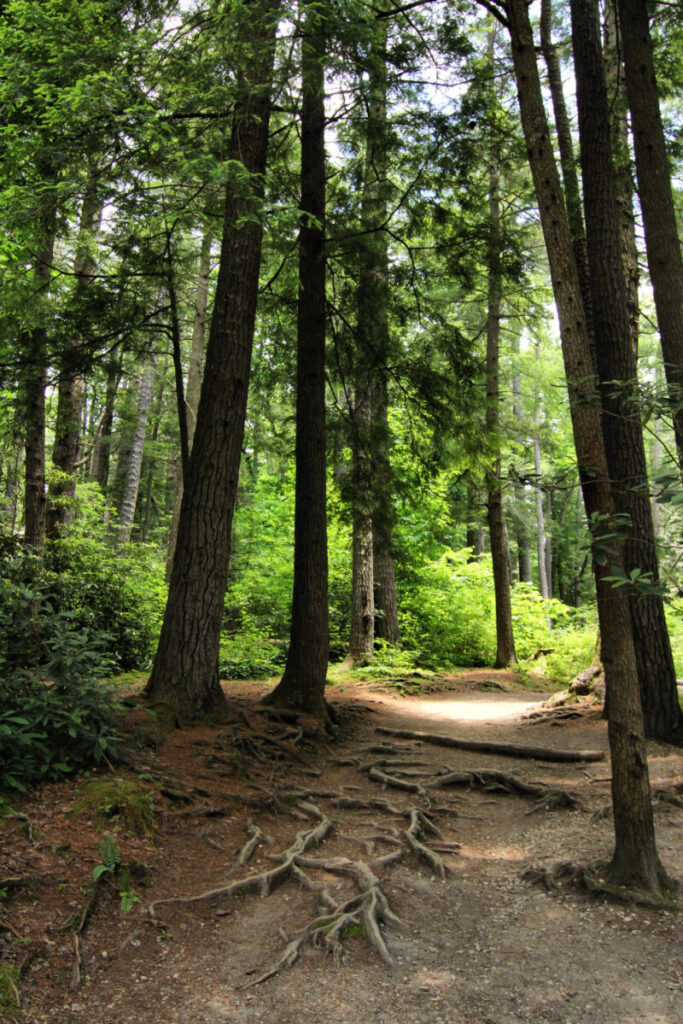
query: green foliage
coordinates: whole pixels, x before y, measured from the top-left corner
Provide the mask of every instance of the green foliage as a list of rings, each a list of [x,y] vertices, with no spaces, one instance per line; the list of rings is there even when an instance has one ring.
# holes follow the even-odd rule
[[[1,788],[24,791],[29,783],[53,779],[116,754],[120,739],[116,726],[118,702],[111,688],[99,682],[98,677],[109,675],[111,666],[100,638],[83,629],[75,628],[71,613],[54,610],[38,577],[34,559],[18,549],[9,548],[0,562],[0,738]]]
[[[446,665],[476,666],[490,664],[495,647],[495,615],[490,560],[483,557],[479,562],[468,562],[469,548],[458,551],[448,549],[435,560],[425,562],[408,592],[401,595],[401,634],[406,648],[415,652],[416,661],[425,667],[436,668]]]
[[[20,1007],[20,991],[21,975],[19,969],[0,962],[0,1009],[10,1010]]]
[[[222,679],[256,679],[265,678],[278,674],[284,666],[286,654],[284,643],[280,640],[272,638],[252,627],[241,627],[233,636],[223,636],[221,640],[219,659],[219,674]]]
[[[120,902],[122,913],[128,913],[136,903],[141,901],[128,887],[130,871],[123,863],[120,850],[116,841],[113,837],[107,836],[98,842],[102,862],[93,868],[93,880],[96,884],[102,876],[109,874],[113,877],[118,877]]]
[[[115,669],[122,672],[149,666],[153,655],[165,599],[164,567],[158,552],[148,546],[139,544],[122,551],[113,548],[106,530],[107,508],[97,484],[78,487],[72,523],[68,533],[48,546],[45,559],[44,583],[55,610],[69,614],[74,628],[84,630],[99,637]]]

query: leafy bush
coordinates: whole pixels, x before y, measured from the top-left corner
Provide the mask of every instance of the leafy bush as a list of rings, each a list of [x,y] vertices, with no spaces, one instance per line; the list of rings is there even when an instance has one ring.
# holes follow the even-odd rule
[[[495,652],[495,610],[490,559],[483,558],[477,562],[468,562],[469,549],[459,551],[447,550],[438,558],[423,565],[410,588],[401,597],[401,635],[406,648],[415,652],[416,662],[429,668],[437,668],[446,665],[476,666],[490,664]]]
[[[84,629],[102,636],[115,669],[123,671],[148,667],[153,656],[164,608],[165,597],[164,566],[158,554],[151,547],[138,544],[122,551],[113,549],[106,533],[107,508],[97,485],[83,485],[78,488],[73,520],[68,533],[47,547],[43,579],[55,610],[70,613],[74,628]]]
[[[286,656],[285,643],[273,639],[262,633],[252,626],[242,629],[233,636],[223,636],[221,640],[219,659],[219,674],[222,679],[258,679],[267,678],[280,673],[284,667]]]
[[[55,612],[35,572],[35,560],[17,548],[6,550],[0,567],[0,761],[0,788],[12,788],[23,791],[30,782],[54,779],[77,768],[97,763],[107,754],[113,755],[120,738],[116,730],[117,703],[112,691],[98,682],[98,676],[110,674],[112,664],[106,655],[106,642],[85,630],[75,628],[71,613]]]

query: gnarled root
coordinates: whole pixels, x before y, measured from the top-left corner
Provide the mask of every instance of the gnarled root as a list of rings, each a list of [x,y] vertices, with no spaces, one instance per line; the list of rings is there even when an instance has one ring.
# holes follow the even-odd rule
[[[336,961],[343,955],[343,939],[348,930],[361,929],[370,943],[387,965],[393,966],[394,962],[384,940],[380,928],[381,923],[389,923],[402,926],[402,922],[390,909],[387,898],[377,878],[367,864],[342,857],[323,859],[301,855],[297,859],[297,875],[306,887],[314,889],[324,895],[329,911],[316,917],[289,942],[276,962],[257,978],[249,983],[248,988],[262,983],[295,963],[304,944],[310,939],[323,942]],[[351,877],[360,890],[358,894],[342,902],[334,903],[326,889],[319,889],[299,867],[315,869]]]

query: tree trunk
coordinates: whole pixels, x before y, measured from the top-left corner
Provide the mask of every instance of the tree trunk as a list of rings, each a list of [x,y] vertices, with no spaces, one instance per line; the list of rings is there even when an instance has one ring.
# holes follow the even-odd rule
[[[243,436],[256,311],[262,235],[261,209],[267,153],[273,67],[279,0],[262,0],[241,11],[235,23],[236,38],[250,42],[249,64],[241,78],[240,95],[234,111],[228,158],[241,163],[250,178],[250,190],[227,185],[220,264],[189,472],[182,504],[169,592],[158,649],[145,694],[153,702],[168,706],[177,721],[188,722],[226,705],[218,674],[219,645]]]
[[[466,533],[466,547],[471,548],[472,552],[467,561],[475,562],[486,552],[485,531],[476,521],[479,517],[480,511],[480,499],[476,489],[472,486],[467,486],[467,519],[468,523]]]
[[[534,439],[534,461],[535,481],[534,488],[535,496],[537,531],[537,547],[539,591],[544,599],[549,598],[547,581],[545,521],[543,505],[543,493],[541,488],[542,474],[540,440],[537,433]],[[536,425],[540,424],[538,413],[536,419]]]
[[[140,384],[135,426],[127,459],[125,479],[119,512],[118,543],[125,544],[130,541],[137,503],[148,417],[151,405],[155,372],[154,362],[150,362],[143,372]]]
[[[615,850],[609,874],[614,883],[641,884],[658,895],[660,867],[656,852],[645,746],[628,602],[605,578],[610,572],[606,565],[619,563],[620,552],[613,539],[614,513],[601,430],[599,398],[594,381],[589,337],[566,212],[546,120],[536,62],[533,37],[526,0],[510,0],[507,7],[514,65],[527,153],[540,213],[559,321],[576,452],[586,512],[593,533],[594,566],[606,680],[610,695],[609,739],[612,759]]]
[[[211,227],[207,226],[202,237],[198,278],[195,292],[192,340],[185,396],[188,452],[191,454],[194,437],[197,411],[203,375],[206,319],[207,315],[212,235]],[[179,516],[183,493],[183,476],[182,472],[177,475],[174,497],[173,510],[166,561],[166,576],[169,581],[176,544]]]
[[[143,544],[147,539],[149,534],[153,504],[154,478],[157,458],[153,455],[145,460],[146,484],[145,488],[144,511],[140,535],[140,540]],[[167,364],[165,363],[163,368],[156,395],[153,401],[153,422],[151,436],[153,450],[158,439],[159,430],[164,410],[164,395],[166,379]]]
[[[374,641],[374,560],[371,501],[371,411],[368,375],[361,370],[357,375],[354,400],[352,432],[352,573],[351,616],[348,660],[352,663],[364,664],[372,660]],[[363,350],[359,347],[357,356],[362,358]]]
[[[579,113],[585,209],[591,287],[593,297],[595,346],[602,396],[604,442],[616,511],[625,517],[624,570],[629,577],[636,569],[644,574],[648,585],[659,583],[659,571],[651,513],[646,460],[637,396],[637,367],[625,272],[624,237],[612,151],[611,129],[601,49],[596,67],[595,42],[590,36],[585,6],[590,0],[577,0],[576,13],[583,30],[577,41],[583,61]],[[674,667],[662,597],[630,586],[630,611],[646,736],[671,742],[680,734],[683,721],[679,707]],[[596,96],[604,98],[605,129]]]
[[[531,554],[530,550],[527,517],[525,486],[519,477],[519,473],[515,470],[514,497],[514,516],[516,532],[518,577],[520,582],[532,583]],[[519,372],[514,374],[512,384],[513,406],[513,415],[521,435],[523,436],[524,430],[522,403],[522,395]],[[515,358],[519,357],[519,343],[517,339],[514,343]]]
[[[45,393],[47,382],[47,332],[45,326],[39,325],[28,330],[23,337],[23,364],[20,391],[24,430],[25,463],[24,516],[24,541],[37,553],[43,553],[46,529],[45,469]],[[56,209],[51,205],[43,214],[34,267],[34,278],[38,296],[44,297],[49,289],[55,237]]]
[[[301,209],[304,215],[299,236],[299,277],[297,343],[296,466],[294,576],[290,643],[285,670],[279,684],[265,702],[308,712],[326,723],[330,723],[324,697],[329,651],[328,608],[328,577],[326,515],[325,350],[326,336],[325,191],[324,28],[316,0],[307,0],[302,52]]]
[[[559,150],[565,201],[574,255],[583,301],[585,321],[592,347],[592,298],[589,285],[587,248],[576,159],[574,152],[571,124],[565,100],[560,61],[552,37],[552,0],[541,0],[540,34],[541,48],[547,70]]]
[[[616,177],[612,160],[609,112],[602,59],[598,9],[592,0],[571,0],[572,38],[577,80],[577,97],[590,279],[594,306],[595,345],[601,380],[618,376],[633,352],[622,256]],[[606,673],[608,718],[612,760],[612,789],[617,842],[611,869],[612,878],[622,884],[638,885],[656,893],[666,879],[656,851],[644,735],[641,723],[639,690],[628,675],[629,686],[613,686],[606,661],[612,652],[601,620],[603,655]],[[604,440],[609,470],[620,475],[612,485],[617,511],[620,504],[619,493],[633,481],[635,486],[643,480],[636,455],[643,434],[634,413],[618,400],[615,406],[613,383],[602,386]],[[620,454],[627,452],[634,475],[627,476],[627,465],[614,450],[620,443]],[[618,602],[622,628],[628,628],[627,618]],[[641,644],[634,628],[636,664]],[[649,505],[646,493],[641,500],[649,520]],[[635,623],[633,600],[628,617]],[[634,505],[629,502],[632,520],[637,513]]]
[[[72,502],[76,488],[76,478],[81,447],[81,424],[85,391],[85,381],[81,369],[80,339],[75,339],[71,348],[63,354],[59,370],[58,395],[52,462],[59,472],[59,477],[49,488],[46,528],[48,538],[55,539],[72,518]],[[101,203],[97,193],[97,179],[93,176],[84,195],[80,217],[77,248],[74,263],[74,275],[76,279],[76,296],[80,296],[92,284],[95,265],[95,260],[92,250],[101,219]]]
[[[112,357],[106,368],[106,388],[104,408],[97,431],[97,435],[93,451],[91,467],[91,479],[97,483],[105,494],[106,493],[109,475],[111,444],[115,406],[117,394],[121,376],[121,358]]]
[[[486,366],[486,425],[489,433],[499,435],[499,347],[502,279],[500,263],[500,210],[498,157],[495,139],[493,140],[489,166],[489,214],[488,273],[488,298]],[[495,668],[507,667],[516,662],[512,622],[507,536],[503,515],[500,458],[497,458],[489,473],[488,490],[488,520],[493,568],[496,616],[497,650]],[[495,32],[490,34],[489,51],[492,68]]]
[[[670,170],[661,117],[649,27],[647,3],[643,0],[618,0],[619,21],[632,128],[639,196],[645,231],[646,249],[667,381],[670,389],[674,410],[673,421],[679,460],[683,466],[683,279],[683,257],[678,233]]]

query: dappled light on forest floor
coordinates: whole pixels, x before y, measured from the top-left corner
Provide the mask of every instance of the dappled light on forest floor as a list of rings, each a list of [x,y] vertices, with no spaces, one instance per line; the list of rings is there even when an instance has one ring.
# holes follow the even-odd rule
[[[25,880],[3,911],[2,960],[23,969],[21,1000],[9,1019],[20,1024],[131,1024],[164,1020],[168,1024],[402,1024],[678,1024],[683,955],[679,915],[599,902],[577,887],[542,888],[525,880],[525,874],[568,861],[586,864],[609,856],[613,822],[596,813],[609,802],[609,772],[605,765],[554,764],[460,748],[441,749],[419,739],[391,735],[391,727],[466,735],[468,740],[523,742],[531,736],[520,716],[538,704],[538,694],[470,691],[405,698],[367,687],[332,688],[330,696],[340,715],[340,736],[316,740],[305,718],[290,726],[269,718],[257,704],[263,684],[229,684],[230,697],[242,714],[240,729],[202,727],[177,730],[158,748],[142,747],[115,777],[145,788],[154,817],[154,831],[136,835],[109,804],[93,812],[76,809],[80,791],[75,781],[52,785],[30,795],[3,826],[0,878]],[[580,718],[534,725],[533,739],[557,751],[604,745],[605,722]],[[661,801],[654,806],[662,853],[670,873],[683,877],[682,807]],[[670,788],[683,773],[683,754],[669,747],[652,760],[653,783]],[[95,900],[88,902],[104,834],[114,837],[121,863],[103,872]],[[573,810],[546,797],[578,792],[581,799]],[[63,922],[69,916],[83,927],[70,933]],[[367,928],[378,925],[373,944]]]

